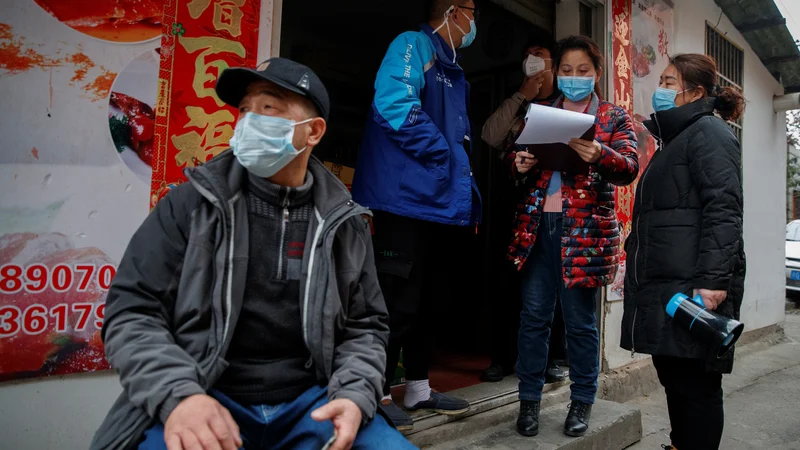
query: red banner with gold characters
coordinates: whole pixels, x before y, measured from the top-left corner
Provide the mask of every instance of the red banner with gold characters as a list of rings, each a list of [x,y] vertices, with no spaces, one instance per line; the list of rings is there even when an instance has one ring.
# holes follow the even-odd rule
[[[182,170],[205,162],[229,147],[228,141],[232,137],[237,113],[236,109],[226,105],[215,95],[214,86],[220,72],[229,67],[246,66],[255,67],[257,54],[260,0],[166,0],[164,10],[160,68],[156,111],[155,144],[150,204],[151,208],[172,188],[185,180]]]
[[[613,65],[612,63],[613,103],[623,108],[633,117],[633,74],[631,64],[631,39],[632,35],[631,8],[631,0],[612,0],[612,25],[613,29],[612,50]],[[628,186],[616,188],[616,211],[618,220],[622,227],[621,261],[617,276],[606,294],[609,300],[618,300],[622,298],[625,272],[625,254],[623,244],[625,240],[630,233],[635,189],[635,183]]]

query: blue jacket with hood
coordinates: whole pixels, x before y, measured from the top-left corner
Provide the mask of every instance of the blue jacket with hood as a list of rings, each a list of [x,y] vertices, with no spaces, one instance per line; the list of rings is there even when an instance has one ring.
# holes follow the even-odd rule
[[[468,112],[469,86],[449,44],[428,25],[424,24],[421,32],[405,32],[394,40],[387,51],[375,81],[375,94],[371,114],[366,126],[353,183],[353,197],[360,205],[407,217],[451,225],[466,226],[479,221],[481,210],[480,196],[471,170],[469,154],[471,134]]]

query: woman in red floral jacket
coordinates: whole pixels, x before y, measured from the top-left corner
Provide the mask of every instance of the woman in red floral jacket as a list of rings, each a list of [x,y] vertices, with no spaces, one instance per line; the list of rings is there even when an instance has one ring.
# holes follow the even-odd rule
[[[514,236],[509,256],[521,273],[523,303],[519,336],[519,359],[517,367],[521,405],[517,425],[519,434],[530,436],[538,434],[539,410],[545,376],[551,322],[553,318],[556,296],[560,296],[566,329],[571,385],[571,406],[563,430],[569,436],[581,436],[587,432],[592,405],[595,400],[599,367],[599,342],[595,313],[599,290],[614,279],[619,260],[620,232],[614,209],[614,187],[632,183],[638,173],[636,139],[631,118],[623,109],[600,99],[598,86],[603,64],[602,53],[594,41],[581,35],[561,40],[554,67],[557,72],[559,89],[565,94],[551,106],[596,116],[595,141],[574,139],[568,144],[590,167],[588,176],[536,169],[536,156],[520,146],[513,156],[515,173],[526,177],[525,184],[531,188],[518,205],[513,227]],[[509,136],[509,141],[516,140],[516,132]]]

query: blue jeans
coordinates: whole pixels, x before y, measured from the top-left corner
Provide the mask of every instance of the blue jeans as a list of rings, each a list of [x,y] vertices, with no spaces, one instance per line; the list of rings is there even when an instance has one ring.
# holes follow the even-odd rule
[[[569,362],[569,374],[571,381],[571,400],[594,404],[597,388],[597,380],[599,372],[599,339],[595,311],[598,288],[565,288],[562,275],[561,242],[563,223],[562,213],[543,213],[534,247],[522,271],[521,277],[522,305],[517,372],[519,379],[519,399],[541,401],[547,366],[550,335],[556,301],[556,296],[560,296],[564,322],[566,326],[566,338]]]
[[[330,421],[318,422],[310,417],[311,412],[327,403],[327,390],[323,387],[313,387],[291,403],[286,403],[273,406],[261,405],[252,405],[246,406],[235,402],[220,392],[213,390],[208,393],[228,409],[240,428],[245,449],[301,449],[320,450],[334,434],[334,427]],[[410,450],[416,448],[377,414],[374,419],[359,430],[352,449],[362,450],[379,448],[383,450]],[[145,433],[145,438],[138,450],[166,450],[163,424],[159,423]]]

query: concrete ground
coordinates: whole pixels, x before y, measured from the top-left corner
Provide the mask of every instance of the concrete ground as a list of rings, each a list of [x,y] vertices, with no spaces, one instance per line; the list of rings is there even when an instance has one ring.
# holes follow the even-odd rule
[[[592,428],[585,438],[575,439],[564,438],[561,428],[566,411],[568,390],[564,385],[547,394],[552,397],[542,413],[543,431],[537,438],[523,438],[514,431],[514,422],[518,409],[516,402],[507,402],[481,413],[456,422],[432,424],[439,425],[411,436],[413,442],[422,448],[441,450],[529,449],[534,450],[617,450],[626,447],[630,450],[660,450],[662,444],[669,444],[669,421],[664,392],[657,383],[651,385],[653,374],[639,376],[648,379],[648,390],[658,386],[654,392],[621,405],[600,401],[592,419]],[[785,338],[779,334],[768,336],[738,349],[733,374],[724,377],[723,385],[725,396],[726,422],[721,449],[728,450],[763,449],[786,450],[800,450],[800,311],[787,302],[787,316],[784,325]],[[515,397],[515,393],[503,391],[504,395]],[[641,441],[629,446],[640,437]]]
[[[771,346],[767,343],[751,344],[762,348],[745,349],[747,354],[736,358],[734,373],[724,378],[726,421],[721,449],[729,450],[762,449],[787,450],[800,450],[800,311],[787,303],[787,317],[785,325],[786,342]],[[669,444],[669,420],[663,390],[659,390],[649,396],[632,401],[627,404],[641,410],[643,426],[643,441],[628,448],[631,450],[660,449],[660,444]]]

